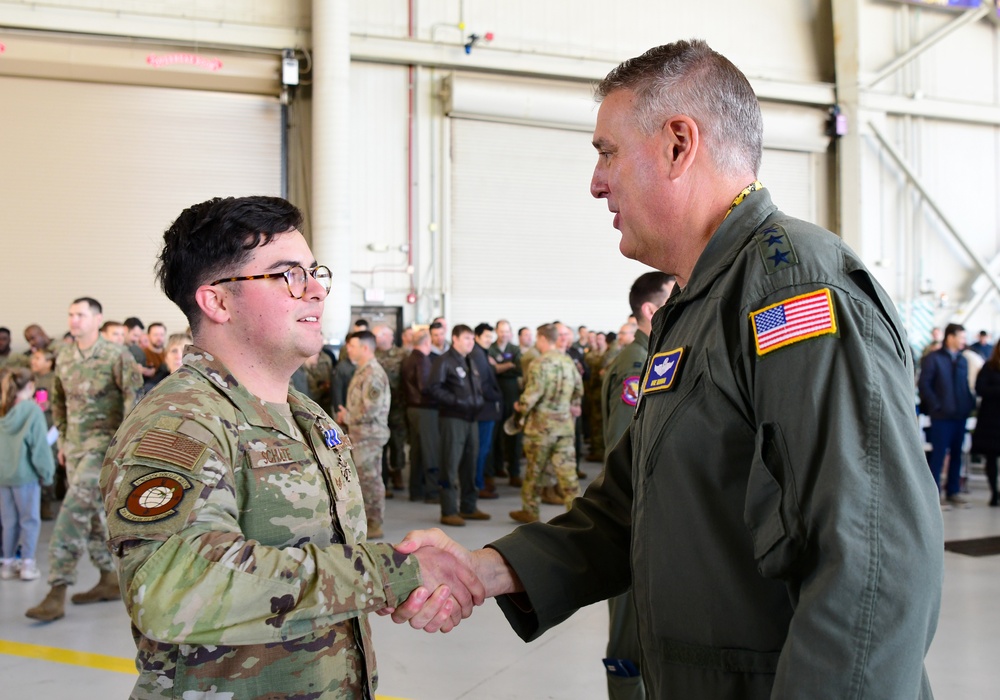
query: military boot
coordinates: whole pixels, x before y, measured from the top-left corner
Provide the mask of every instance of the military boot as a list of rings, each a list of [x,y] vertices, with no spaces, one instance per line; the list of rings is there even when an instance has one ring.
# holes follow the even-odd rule
[[[25,615],[30,618],[46,622],[53,621],[64,617],[65,611],[65,606],[66,584],[58,584],[52,586],[44,600],[38,605],[26,611]]]
[[[105,601],[121,600],[121,596],[117,573],[113,571],[102,571],[99,582],[91,589],[85,592],[75,594],[70,598],[74,604],[86,604]]]
[[[541,501],[546,504],[555,505],[564,505],[564,498],[558,495],[557,487],[547,486],[543,488],[541,496]]]

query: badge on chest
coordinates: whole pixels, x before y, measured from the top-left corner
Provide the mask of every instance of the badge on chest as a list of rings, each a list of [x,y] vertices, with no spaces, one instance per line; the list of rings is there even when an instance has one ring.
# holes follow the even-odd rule
[[[645,394],[669,390],[673,388],[677,379],[684,355],[684,347],[655,354],[650,359],[642,386],[642,393]]]

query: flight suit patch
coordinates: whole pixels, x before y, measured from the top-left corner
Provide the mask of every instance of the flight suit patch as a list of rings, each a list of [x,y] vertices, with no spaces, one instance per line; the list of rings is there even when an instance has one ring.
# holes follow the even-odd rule
[[[637,405],[640,387],[641,377],[637,375],[626,378],[623,382],[623,390],[621,396],[622,403],[634,407]]]
[[[799,263],[789,235],[781,226],[772,225],[757,235],[758,248],[763,262],[766,274],[770,275]]]
[[[806,339],[828,334],[837,334],[837,328],[831,290],[826,288],[813,292],[793,297],[752,312],[750,318],[758,357],[762,356],[772,351]]]
[[[655,354],[650,359],[645,379],[642,385],[642,394],[668,390],[673,387],[684,351],[683,347],[672,350]]]

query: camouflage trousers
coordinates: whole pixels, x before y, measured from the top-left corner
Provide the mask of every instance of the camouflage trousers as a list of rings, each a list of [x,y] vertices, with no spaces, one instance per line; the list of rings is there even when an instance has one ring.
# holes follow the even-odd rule
[[[76,582],[78,562],[86,550],[95,567],[105,572],[115,571],[115,567],[106,543],[108,538],[106,519],[102,496],[99,486],[99,478],[104,452],[89,452],[78,454],[66,451],[66,464],[69,477],[69,486],[56,519],[48,550],[50,570],[47,582],[51,585],[65,584],[72,585]]]
[[[386,442],[385,438],[377,439],[367,439],[353,438],[351,454],[358,473],[368,522],[383,524],[385,497],[385,484],[382,478],[382,451]]]
[[[579,494],[579,484],[577,474],[576,454],[573,435],[563,436],[544,435],[530,436],[525,435],[524,440],[524,449],[527,462],[521,490],[523,510],[538,516],[542,489],[545,484],[540,477],[550,464],[557,481],[564,493],[567,508]]]

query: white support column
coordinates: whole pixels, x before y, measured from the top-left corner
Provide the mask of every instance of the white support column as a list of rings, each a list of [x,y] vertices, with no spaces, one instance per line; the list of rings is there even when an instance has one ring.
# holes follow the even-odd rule
[[[313,162],[311,203],[312,249],[319,263],[327,265],[333,273],[333,282],[323,317],[324,336],[329,340],[343,341],[350,324],[351,290],[351,223],[350,210],[351,146],[349,116],[350,78],[350,10],[348,0],[314,0],[312,4],[313,58]]]
[[[869,120],[862,119],[860,103],[860,34],[861,0],[832,0],[837,101],[842,113],[848,119],[848,133],[837,140],[837,173],[838,181],[837,228],[842,237],[865,261],[869,263],[863,249],[864,233],[863,229],[862,200],[863,193],[862,180],[863,172],[861,127]]]

